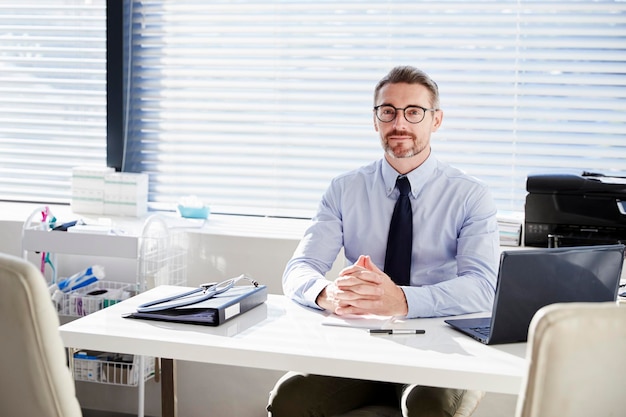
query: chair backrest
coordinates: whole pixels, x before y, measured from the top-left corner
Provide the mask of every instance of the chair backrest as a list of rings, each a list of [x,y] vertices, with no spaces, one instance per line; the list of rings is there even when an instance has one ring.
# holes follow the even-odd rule
[[[0,253],[0,343],[2,355],[0,361],[0,416],[12,417],[17,416],[76,417],[82,416],[81,408],[75,394],[75,386],[67,364],[66,353],[58,330],[59,319],[48,292],[45,279],[35,266],[21,258]]]
[[[545,306],[538,311],[530,324],[527,353],[529,369],[517,402],[516,417],[579,417],[600,416],[605,417],[626,415],[626,403],[624,395],[626,388],[626,306],[619,307],[615,302],[601,303],[562,303]]]

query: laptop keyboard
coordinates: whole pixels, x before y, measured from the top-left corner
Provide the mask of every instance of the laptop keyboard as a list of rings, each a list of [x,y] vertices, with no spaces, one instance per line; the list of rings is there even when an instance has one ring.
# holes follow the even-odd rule
[[[484,336],[489,336],[490,334],[490,327],[488,326],[484,326],[482,327],[476,327],[472,328],[472,330]]]

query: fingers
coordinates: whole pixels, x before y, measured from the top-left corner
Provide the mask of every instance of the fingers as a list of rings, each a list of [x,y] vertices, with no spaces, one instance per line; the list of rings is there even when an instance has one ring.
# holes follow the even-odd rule
[[[345,268],[340,272],[340,276],[349,274],[355,272],[355,271],[366,270],[379,274],[384,274],[384,272],[377,267],[371,260],[370,255],[360,255],[355,263]]]
[[[384,292],[382,287],[380,285],[371,283],[363,280],[347,279],[338,279],[335,283],[337,289],[335,295],[336,298],[345,301],[350,301],[362,298],[369,299],[381,296]]]
[[[345,271],[355,270],[362,269],[372,270],[372,266],[377,269],[373,263],[371,261],[370,257],[367,255],[360,255],[356,262],[353,264],[343,269],[342,272]]]
[[[379,298],[378,296],[370,296],[356,293],[349,290],[343,290],[337,287],[335,283],[331,283],[323,289],[318,296],[316,300],[316,303],[325,310],[329,310],[337,314],[363,314],[365,311],[357,307],[362,304],[365,300],[375,300]]]
[[[364,269],[369,269],[365,266],[368,262],[371,263],[370,259],[369,261],[369,256],[364,255],[360,255],[356,262],[353,264],[343,269],[339,274],[341,276],[345,275]]]
[[[373,314],[387,316],[405,316],[408,312],[408,305],[404,293],[400,287],[394,286],[390,291],[385,293],[378,297],[362,297],[348,301],[338,301],[335,305],[334,312],[339,315],[353,314],[357,315],[368,314]]]
[[[383,303],[379,298],[374,300],[358,300],[350,304],[346,303],[340,303],[335,309],[335,314],[340,315],[357,315],[372,314],[372,312],[381,310]]]
[[[316,299],[316,304],[322,308],[326,310],[335,311],[340,304],[340,300],[336,298],[336,293],[339,291],[334,283],[329,283],[320,293]]]
[[[370,256],[364,256],[363,266],[368,270],[378,274],[384,274],[384,272],[377,267],[371,260]],[[361,258],[360,256],[359,261]]]
[[[355,266],[359,266],[368,269],[366,265],[369,261],[371,264],[371,260],[370,262],[369,257],[370,256],[360,255],[356,262],[354,264]]]
[[[356,264],[353,264],[341,270],[339,274],[340,277],[345,276],[352,275],[361,271],[367,270],[363,267]]]
[[[386,288],[390,285],[395,286],[385,273],[377,267],[368,255],[361,255],[355,263],[343,269],[331,287],[333,311],[337,314],[364,314],[385,312],[397,309],[390,306],[396,303],[391,300],[387,292],[393,293],[394,289],[402,291],[398,288]]]
[[[350,289],[353,287],[366,285],[369,286],[379,286],[383,282],[383,278],[379,274],[360,268],[361,269],[346,271],[345,274],[339,277],[335,281],[336,285],[342,289]],[[352,290],[357,291],[353,289]]]
[[[339,275],[340,277],[351,276],[376,284],[382,283],[379,275],[384,274],[371,260],[370,256],[364,255],[360,255],[356,262],[354,264],[347,267],[342,270]]]

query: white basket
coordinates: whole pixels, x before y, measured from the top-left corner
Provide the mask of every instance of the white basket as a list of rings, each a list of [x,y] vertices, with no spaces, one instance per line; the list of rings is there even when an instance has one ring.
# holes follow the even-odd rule
[[[76,380],[94,382],[113,385],[137,386],[139,381],[139,369],[140,357],[138,356],[96,351],[81,351],[74,354],[74,375]],[[155,359],[152,357],[144,357],[144,376],[146,380],[155,375]]]
[[[186,230],[168,227],[164,219],[158,215],[154,215],[146,221],[140,243],[140,267],[139,274],[141,291],[161,285],[186,285],[187,279],[187,261],[188,243]]]
[[[57,307],[60,314],[71,316],[84,316],[107,307],[125,299],[135,294],[134,285],[127,283],[108,281],[103,280],[94,283],[69,293],[63,294],[62,300],[59,300]]]

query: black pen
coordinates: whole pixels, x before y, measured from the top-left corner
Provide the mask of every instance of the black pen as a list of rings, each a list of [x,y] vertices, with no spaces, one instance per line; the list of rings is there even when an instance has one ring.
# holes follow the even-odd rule
[[[369,329],[369,333],[372,334],[386,334],[390,335],[397,334],[425,334],[425,330],[421,329]]]

